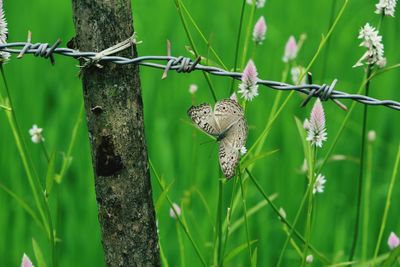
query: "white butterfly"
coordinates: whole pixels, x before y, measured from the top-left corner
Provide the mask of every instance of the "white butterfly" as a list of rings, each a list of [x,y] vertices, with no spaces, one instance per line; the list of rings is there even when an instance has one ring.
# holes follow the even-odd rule
[[[229,99],[224,99],[216,102],[214,109],[208,104],[202,104],[198,106],[192,106],[188,111],[189,116],[200,129],[213,136],[219,141],[219,158],[220,166],[225,176],[229,179],[233,177],[235,173],[235,169],[239,161],[240,155],[240,150],[245,144],[247,139],[248,129],[246,120],[244,116],[244,112],[240,105],[235,100]]]

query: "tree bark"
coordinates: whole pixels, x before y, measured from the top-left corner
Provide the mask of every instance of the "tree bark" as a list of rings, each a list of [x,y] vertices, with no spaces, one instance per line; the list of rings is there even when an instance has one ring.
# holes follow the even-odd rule
[[[143,108],[139,75],[139,69],[137,65],[126,65],[122,66],[109,63],[101,63],[103,68],[92,66],[84,69],[82,74],[83,90],[86,113],[92,152],[92,159],[94,172],[96,196],[98,207],[106,266],[160,266],[160,262],[155,214],[152,198],[152,194],[144,131]],[[100,51],[112,46],[130,37],[133,31],[130,0],[72,0],[74,21],[77,36],[73,39],[72,45],[81,51]],[[119,55],[137,57],[136,47],[126,50]]]

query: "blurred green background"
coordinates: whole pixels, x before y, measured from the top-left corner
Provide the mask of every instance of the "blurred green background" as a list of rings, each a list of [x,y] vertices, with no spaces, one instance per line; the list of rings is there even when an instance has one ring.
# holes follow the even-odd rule
[[[169,194],[174,201],[182,205],[190,229],[203,254],[210,260],[213,233],[210,221],[215,222],[218,196],[218,178],[217,147],[215,143],[201,144],[209,139],[189,126],[186,111],[193,103],[213,102],[202,73],[180,74],[170,72],[166,80],[160,80],[162,71],[141,67],[141,76],[145,113],[145,130],[150,158],[159,174],[169,183],[174,181]],[[44,128],[45,145],[50,151],[65,152],[70,141],[71,133],[82,103],[81,83],[78,77],[77,61],[70,58],[56,57],[55,67],[46,60],[27,55],[21,60],[12,59],[5,67],[17,116],[31,155],[40,176],[45,177],[46,162],[39,145],[31,143],[28,131],[34,123]],[[73,161],[64,180],[51,197],[52,211],[60,241],[57,249],[60,266],[104,266],[87,130],[84,119],[72,154]],[[268,25],[267,37],[263,45],[257,48],[254,59],[261,77],[279,81],[285,66],[282,60],[285,43],[290,35],[308,34],[297,60],[303,66],[308,64],[317,48],[322,35],[328,28],[333,2],[336,2],[335,15],[343,2],[333,0],[290,0],[286,1],[268,0],[264,9],[257,9],[255,19],[264,15]],[[310,108],[299,108],[300,97],[295,95],[276,122],[264,146],[263,151],[279,149],[274,155],[256,163],[253,173],[267,193],[278,193],[275,203],[286,210],[289,220],[293,221],[305,188],[305,176],[297,171],[303,163],[303,153],[293,116],[308,117]],[[327,177],[326,191],[317,198],[312,244],[332,259],[345,260],[351,245],[358,173],[358,164],[353,161],[330,162],[322,172]],[[311,69],[316,83],[329,83],[335,78],[340,79],[336,89],[355,93],[361,82],[364,70],[351,68],[364,52],[359,46],[358,31],[367,21],[376,26],[380,17],[374,13],[374,0],[352,0],[332,36],[327,55],[325,49]],[[60,37],[65,45],[74,35],[71,0],[47,1],[4,0],[5,11],[9,26],[9,42],[25,41],[28,29],[33,32],[33,42],[53,42]],[[373,146],[372,185],[368,252],[371,257],[377,236],[387,189],[399,140],[399,112],[382,107],[371,107],[368,128],[377,131],[377,139]],[[166,39],[172,42],[172,54],[190,56],[185,47],[189,43],[172,0],[132,0],[135,29],[143,43],[138,46],[139,55],[166,55]],[[227,67],[233,67],[235,43],[242,1],[185,0],[187,7]],[[31,240],[34,236],[48,257],[48,244],[43,233],[24,211],[4,192],[0,190],[0,266],[19,266],[24,251],[34,260]],[[258,266],[271,266],[275,264],[286,236],[282,229],[282,224],[267,205],[249,219],[250,236],[258,250]],[[33,198],[10,129],[3,111],[0,115],[0,182],[12,190],[34,206]],[[260,87],[260,96],[248,104],[246,115],[250,128],[247,146],[251,146],[263,129],[268,118],[276,91]],[[169,208],[166,201],[157,214],[160,240],[171,267],[179,265],[179,252],[175,221],[169,217]],[[358,158],[360,147],[362,104],[358,104],[334,153]],[[388,65],[399,63],[400,18],[386,17],[381,28]],[[371,95],[378,98],[400,100],[399,81],[400,70],[396,69],[379,77],[372,82]],[[346,113],[330,102],[324,104],[327,118],[328,140],[320,155],[325,155]],[[399,189],[396,185],[388,224],[383,237],[385,243],[390,231],[400,231],[399,218]],[[219,98],[227,98],[231,80],[223,77],[211,77]],[[246,242],[245,228],[241,226],[230,238],[227,251]],[[201,266],[187,238],[184,236],[186,266]],[[248,187],[247,204],[251,208],[263,199],[250,182]],[[298,266],[299,256],[289,247],[283,266]],[[247,255],[245,251],[226,265],[231,266],[247,266]],[[201,55],[207,55],[207,47],[190,26]],[[225,186],[224,207],[228,206],[233,182]],[[193,98],[187,90],[193,82],[200,88]],[[203,193],[210,210],[209,216],[196,191]],[[159,187],[152,176],[154,200],[160,195]],[[241,205],[233,215],[233,222],[243,215]],[[246,25],[250,8],[246,5]],[[384,243],[381,252],[388,250]],[[324,64],[327,71],[322,78]]]

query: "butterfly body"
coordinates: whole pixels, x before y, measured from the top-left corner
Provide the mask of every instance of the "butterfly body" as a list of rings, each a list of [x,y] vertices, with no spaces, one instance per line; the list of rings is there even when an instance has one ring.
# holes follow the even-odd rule
[[[229,99],[224,99],[216,102],[214,109],[208,104],[202,104],[198,106],[192,106],[188,111],[189,116],[197,126],[205,132],[215,137],[219,143],[219,158],[220,166],[225,176],[229,179],[233,177],[235,173],[235,169],[239,161],[240,155],[239,151],[246,143],[248,131],[247,123],[244,116],[244,112],[240,105],[235,100]]]

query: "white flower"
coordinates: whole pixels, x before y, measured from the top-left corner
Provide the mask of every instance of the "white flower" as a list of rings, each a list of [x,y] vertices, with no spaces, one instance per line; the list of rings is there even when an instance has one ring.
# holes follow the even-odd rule
[[[24,253],[22,259],[21,267],[34,267],[34,266],[28,256]]]
[[[307,138],[306,140],[311,142],[311,144],[316,146],[318,147],[322,147],[322,143],[327,140],[327,135],[325,121],[325,116],[322,104],[319,98],[318,97],[312,109],[309,124],[307,127]]]
[[[251,101],[254,97],[258,96],[258,87],[257,83],[258,79],[258,75],[256,67],[253,61],[250,59],[245,68],[243,72],[241,85],[240,83],[239,87],[239,91],[238,91],[246,101]]]
[[[326,181],[325,176],[321,175],[323,174],[318,174],[318,175],[315,181],[313,188],[313,194],[319,193],[323,193]]]
[[[377,64],[379,68],[383,68],[386,64],[386,60],[384,56],[384,46],[382,43],[382,36],[380,36],[378,31],[368,23],[360,30],[358,38],[363,40],[360,45],[369,49],[364,54],[357,62],[353,67],[361,66],[365,63],[370,65]]]
[[[267,27],[264,16],[261,16],[256,23],[253,30],[253,40],[254,40],[256,44],[260,45],[265,38],[266,30],[267,32]]]
[[[189,93],[191,94],[195,94],[197,92],[198,88],[199,87],[195,84],[191,84],[189,87]]]
[[[171,204],[173,205],[173,209],[172,206],[169,211],[169,214],[171,218],[176,219],[178,215],[179,217],[181,214],[181,209],[178,204],[175,203]],[[175,212],[176,210],[176,214]]]
[[[36,144],[44,141],[45,140],[42,135],[43,128],[38,128],[38,127],[35,123],[29,131],[30,136],[31,134],[31,139],[33,143],[37,143]]]
[[[294,36],[290,36],[285,46],[285,48],[284,55],[282,60],[286,63],[290,61],[290,60],[294,60],[297,57],[298,47],[295,39]]]
[[[244,146],[242,146],[240,150],[240,153],[242,156],[247,153],[247,148]]]
[[[383,68],[385,67],[387,63],[387,59],[386,58],[382,58],[380,59],[376,62],[376,63],[379,68]]]
[[[375,13],[378,14],[383,14],[385,15],[394,17],[395,7],[396,9],[397,0],[380,0],[378,4],[376,4],[376,9]]]
[[[313,262],[314,258],[312,254],[308,255],[306,257],[306,262],[307,264],[311,264]]]
[[[7,23],[4,12],[3,5],[3,0],[0,0],[0,44],[6,44],[8,32]],[[8,61],[10,56],[10,53],[2,51],[0,51],[0,64]]]
[[[265,4],[266,0],[246,0],[247,4],[252,5],[254,4],[252,3],[255,3],[257,8],[263,8]]]
[[[368,133],[368,141],[371,142],[375,141],[376,139],[376,132],[374,130],[370,130]]]
[[[302,85],[306,84],[306,75],[304,75],[305,71],[305,68],[299,65],[300,66],[295,66],[291,68],[291,72],[292,82],[297,85],[297,84]],[[303,76],[301,81],[299,81],[299,79],[301,75]]]
[[[391,232],[388,239],[388,245],[391,250],[395,249],[396,248],[400,245],[400,240],[398,236],[393,232]]]

